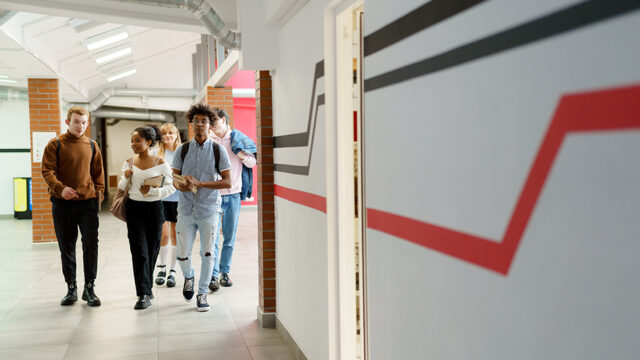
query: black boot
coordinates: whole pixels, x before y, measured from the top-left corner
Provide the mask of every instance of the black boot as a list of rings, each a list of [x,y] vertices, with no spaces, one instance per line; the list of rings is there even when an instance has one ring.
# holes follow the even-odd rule
[[[135,310],[145,309],[151,306],[150,296],[148,295],[141,295],[143,296],[139,296],[139,298],[134,307]]]
[[[72,282],[74,283],[68,283],[68,291],[66,295],[62,299],[60,304],[64,306],[71,305],[73,305],[78,300],[77,295],[77,286],[76,282]]]
[[[87,305],[92,306],[98,306],[102,305],[100,300],[97,296],[94,291],[94,283],[92,280],[92,282],[85,284],[84,291],[83,290],[82,300],[87,301]]]

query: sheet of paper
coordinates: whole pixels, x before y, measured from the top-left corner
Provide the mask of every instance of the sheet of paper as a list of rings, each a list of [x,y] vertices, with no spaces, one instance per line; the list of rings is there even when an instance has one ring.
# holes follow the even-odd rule
[[[33,152],[32,150],[33,156],[33,163],[40,163],[42,160],[44,150],[50,139],[54,138],[57,136],[56,132],[33,132],[32,134]]]

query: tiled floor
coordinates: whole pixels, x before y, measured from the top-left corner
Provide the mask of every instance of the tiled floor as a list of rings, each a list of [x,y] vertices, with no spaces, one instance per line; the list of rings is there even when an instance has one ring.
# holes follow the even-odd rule
[[[257,217],[255,208],[243,208],[232,266],[233,287],[221,289],[209,298],[212,310],[201,314],[195,310],[195,300],[190,303],[184,302],[181,292],[183,278],[178,268],[178,285],[174,288],[154,287],[155,299],[152,306],[145,310],[132,310],[136,300],[130,254],[125,225],[107,212],[101,213],[99,263],[96,292],[102,301],[102,307],[90,308],[82,300],[72,306],[62,307],[58,303],[66,291],[61,269],[57,244],[31,245],[31,221],[0,218],[0,333],[0,359],[236,359],[240,360],[295,359],[276,329],[259,329],[256,318],[258,287]],[[80,241],[78,241],[78,284],[83,282]],[[194,268],[199,270],[199,256],[194,256]],[[194,255],[200,248],[194,247]]]

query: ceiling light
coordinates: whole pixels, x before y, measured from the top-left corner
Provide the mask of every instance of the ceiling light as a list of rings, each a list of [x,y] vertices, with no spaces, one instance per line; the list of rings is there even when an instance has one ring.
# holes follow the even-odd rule
[[[84,45],[91,51],[114,43],[126,39],[129,35],[125,27],[118,27],[118,28],[110,30],[83,40]]]
[[[16,83],[18,82],[16,80],[4,79],[0,79],[0,82]]]
[[[136,73],[136,69],[132,69],[119,73],[107,78],[107,81],[110,82],[114,81],[133,74]]]
[[[8,79],[9,77],[5,75],[0,75],[0,79]]]
[[[120,58],[129,54],[131,54],[132,50],[129,46],[128,48],[120,49],[109,53],[103,56],[96,58],[96,63],[100,64],[116,59]]]

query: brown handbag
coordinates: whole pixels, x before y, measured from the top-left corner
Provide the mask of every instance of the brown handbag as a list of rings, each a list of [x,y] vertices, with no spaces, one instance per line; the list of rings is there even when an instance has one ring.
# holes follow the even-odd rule
[[[128,191],[131,181],[132,174],[128,180],[125,191],[118,189],[111,206],[110,211],[115,217],[121,220],[126,222],[126,212],[125,205],[129,195]],[[132,170],[133,158],[131,156],[129,163],[129,170]]]

